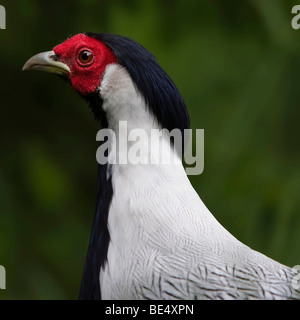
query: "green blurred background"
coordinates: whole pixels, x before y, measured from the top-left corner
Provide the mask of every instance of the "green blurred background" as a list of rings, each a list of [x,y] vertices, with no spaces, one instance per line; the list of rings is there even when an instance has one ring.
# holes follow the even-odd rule
[[[72,34],[84,31],[117,33],[133,38],[154,53],[161,65],[175,81],[187,104],[193,128],[205,128],[205,169],[202,175],[189,177],[202,199],[218,220],[236,237],[251,247],[285,264],[292,266],[300,263],[300,215],[299,211],[300,169],[299,157],[300,51],[300,32],[291,28],[291,8],[298,1],[278,0],[182,0],[138,1],[70,0],[64,1],[10,0],[0,2],[7,10],[7,30],[0,30],[1,157],[0,176],[0,264],[7,269],[7,290],[0,290],[0,299],[77,299],[84,262],[94,213],[97,165],[95,155],[98,144],[95,139],[99,127],[85,103],[61,80],[51,75],[39,73],[22,73],[21,69],[25,61],[36,53],[49,50]]]

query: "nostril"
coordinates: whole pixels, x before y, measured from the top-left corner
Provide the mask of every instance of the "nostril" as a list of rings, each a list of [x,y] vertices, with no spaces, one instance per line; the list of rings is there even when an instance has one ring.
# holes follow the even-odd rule
[[[49,58],[54,61],[59,61],[59,56],[57,55],[53,52],[51,54],[50,52]]]

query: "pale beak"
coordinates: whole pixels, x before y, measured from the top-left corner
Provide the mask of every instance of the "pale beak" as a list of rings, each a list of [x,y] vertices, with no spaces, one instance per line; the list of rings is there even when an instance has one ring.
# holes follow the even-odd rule
[[[35,55],[28,60],[25,64],[22,69],[22,71],[29,70],[38,70],[42,71],[56,74],[64,76],[68,76],[70,73],[70,68],[65,64],[59,61],[58,61],[57,57],[54,52],[55,51],[50,51],[41,53]]]

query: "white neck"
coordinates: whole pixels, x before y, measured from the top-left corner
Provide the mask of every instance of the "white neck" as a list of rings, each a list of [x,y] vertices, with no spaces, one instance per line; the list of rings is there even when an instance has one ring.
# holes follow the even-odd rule
[[[121,66],[117,64],[112,64],[107,67],[100,88],[100,94],[103,100],[103,109],[106,113],[108,124],[108,128],[114,131],[116,138],[116,142],[117,146],[116,150],[117,154],[109,156],[116,159],[118,164],[120,159],[126,159],[130,162],[129,158],[132,150],[136,150],[137,148],[133,149],[133,145],[145,151],[138,156],[137,160],[144,164],[160,164],[169,164],[172,162],[178,165],[182,166],[180,158],[175,151],[173,146],[170,142],[168,135],[161,131],[161,127],[158,123],[155,117],[151,113],[143,98],[135,87],[127,71]],[[125,164],[122,160],[120,164]],[[127,142],[127,136],[130,141]]]
[[[119,121],[128,121],[128,130],[139,128],[145,129],[158,128],[160,127],[154,117],[150,113],[143,98],[136,89],[127,71],[121,66],[117,64],[110,64],[106,69],[105,74],[100,87],[100,95],[104,101],[103,105],[103,109],[106,113],[109,126],[112,130],[117,131]]]
[[[196,248],[200,247],[204,238],[208,240],[207,246],[210,253],[215,248],[219,248],[220,239],[233,239],[217,222],[202,202],[190,183],[187,177],[180,159],[169,140],[164,135],[161,140],[162,144],[161,153],[151,146],[149,154],[144,160],[156,160],[159,164],[119,164],[113,165],[109,173],[112,178],[113,197],[110,206],[108,218],[108,228],[110,236],[110,242],[107,257],[107,264],[100,274],[101,292],[104,299],[112,299],[112,287],[131,276],[132,265],[138,265],[141,256],[146,255],[145,261],[150,261],[146,271],[151,276],[155,266],[151,257],[152,252],[156,256],[159,252],[163,256],[178,249],[178,245],[182,247],[181,239],[187,239],[181,252],[186,253],[189,248],[189,244],[195,244]],[[116,135],[116,143],[122,148],[116,148],[114,156],[118,158],[128,155],[128,151],[131,146],[126,141],[122,144],[122,135],[119,136],[120,130],[120,121],[127,121],[127,131],[142,129],[147,133],[140,142],[143,146],[153,133],[153,129],[161,129],[154,116],[150,113],[144,100],[135,87],[130,77],[125,69],[118,65],[111,65],[107,68],[100,87],[100,93],[103,100],[103,108],[106,113],[109,129],[113,130]],[[163,164],[172,157],[174,162]],[[159,131],[154,131],[154,135],[159,135]],[[201,256],[201,248],[197,255]]]

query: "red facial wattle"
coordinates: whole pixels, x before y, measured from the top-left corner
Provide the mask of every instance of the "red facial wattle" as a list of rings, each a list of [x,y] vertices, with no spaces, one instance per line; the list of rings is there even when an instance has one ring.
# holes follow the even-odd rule
[[[84,95],[95,92],[99,87],[105,70],[108,64],[117,63],[117,59],[111,50],[103,43],[84,34],[78,34],[68,39],[60,45],[56,46],[53,50],[60,62],[62,62],[69,66],[70,70],[70,75],[69,75],[71,82],[73,88],[81,94]]]

